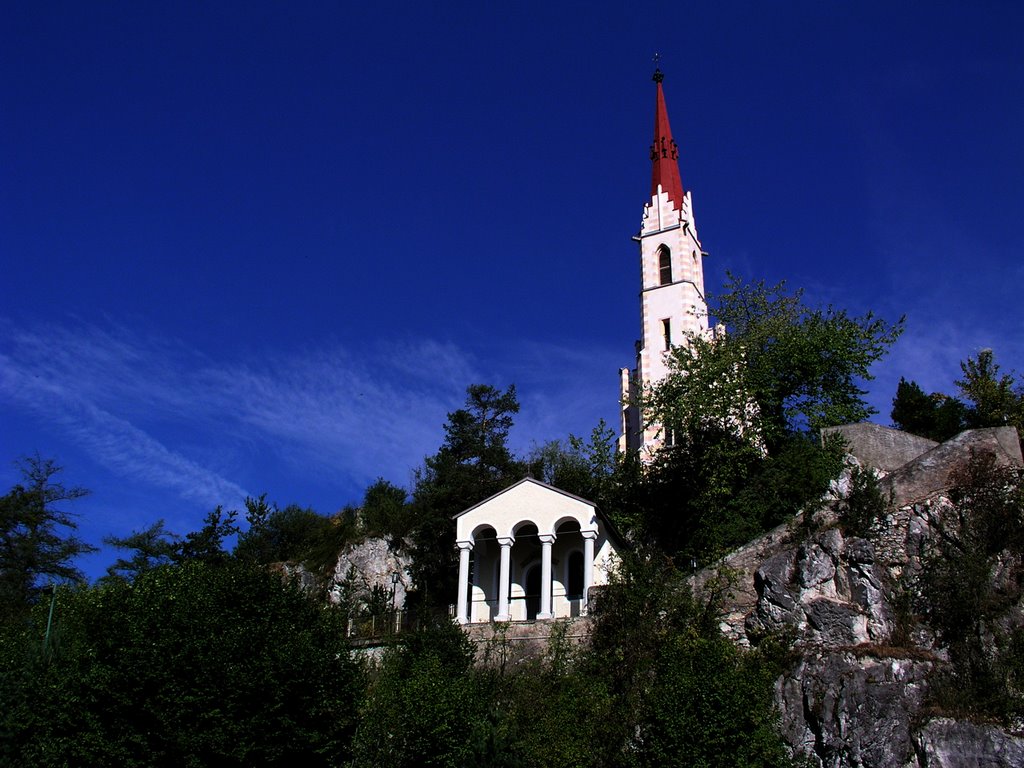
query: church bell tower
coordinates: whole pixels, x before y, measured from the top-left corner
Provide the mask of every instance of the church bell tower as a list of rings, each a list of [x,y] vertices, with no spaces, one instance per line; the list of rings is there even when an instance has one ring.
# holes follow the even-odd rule
[[[657,68],[653,77],[656,87],[654,142],[651,147],[652,175],[650,200],[645,204],[640,232],[632,238],[640,247],[641,288],[640,295],[641,337],[636,343],[635,369],[620,369],[621,434],[618,445],[620,451],[639,451],[643,460],[649,460],[656,449],[672,439],[659,424],[646,424],[637,401],[645,388],[660,381],[668,371],[665,358],[671,347],[686,344],[691,335],[708,333],[708,313],[704,295],[703,254],[694,219],[691,193],[683,189],[678,163],[679,149],[672,136],[664,95],[662,72]]]

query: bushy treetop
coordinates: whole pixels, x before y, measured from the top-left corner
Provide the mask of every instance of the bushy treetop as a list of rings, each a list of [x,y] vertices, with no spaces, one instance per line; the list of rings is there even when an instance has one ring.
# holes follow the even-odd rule
[[[903,319],[892,324],[869,313],[858,317],[830,306],[823,309],[806,306],[801,289],[788,294],[784,282],[770,287],[761,282],[749,284],[730,274],[722,294],[712,298],[714,316],[727,332],[692,336],[669,353],[669,375],[646,393],[644,402],[649,421],[693,430],[709,424],[738,428],[764,441],[769,451],[788,434],[863,420],[875,411],[865,402],[862,383],[871,379],[870,366],[882,357],[903,330]]]

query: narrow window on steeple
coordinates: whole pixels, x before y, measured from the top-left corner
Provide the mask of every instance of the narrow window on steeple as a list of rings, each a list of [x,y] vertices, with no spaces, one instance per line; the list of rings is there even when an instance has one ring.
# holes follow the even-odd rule
[[[672,277],[671,254],[669,249],[666,245],[662,245],[658,248],[660,280],[660,285],[667,285],[672,283]]]
[[[671,349],[671,320],[667,318],[662,320],[662,329],[664,341],[664,348],[666,351]]]

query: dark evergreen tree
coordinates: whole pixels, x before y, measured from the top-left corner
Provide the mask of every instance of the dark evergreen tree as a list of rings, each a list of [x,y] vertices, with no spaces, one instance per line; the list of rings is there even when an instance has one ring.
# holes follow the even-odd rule
[[[967,427],[967,409],[960,400],[938,393],[926,394],[916,382],[900,379],[890,416],[895,427],[913,434],[941,442],[954,436]]]
[[[897,428],[941,442],[954,436],[965,429],[1012,426],[1024,432],[1024,378],[1015,383],[1013,375],[1001,373],[992,349],[982,349],[976,356],[959,363],[963,377],[955,382],[963,400],[937,392],[926,394],[916,382],[900,379],[890,417]]]
[[[403,546],[412,526],[412,519],[405,489],[396,486],[382,478],[378,478],[365,492],[360,514],[361,527],[368,534],[387,538],[392,549],[398,549]]]
[[[331,517],[324,516],[312,509],[292,504],[283,508],[267,503],[264,496],[246,499],[248,529],[240,533],[234,551],[235,558],[266,564],[288,561],[302,563],[316,572],[333,566],[342,547],[355,535],[353,515],[344,513]]]
[[[159,566],[179,561],[181,554],[181,541],[179,537],[166,530],[164,521],[160,520],[142,531],[137,531],[125,537],[108,536],[104,538],[104,543],[115,548],[132,552],[129,557],[119,557],[115,563],[108,567],[106,579],[123,579],[132,580],[142,573]]]
[[[81,488],[65,486],[55,478],[63,470],[53,461],[36,455],[19,462],[23,480],[0,498],[0,614],[7,620],[23,617],[38,598],[42,590],[51,582],[74,582],[83,580],[83,575],[74,563],[76,557],[96,549],[74,535],[77,525],[71,513],[57,506],[84,497],[88,492]]]
[[[417,471],[410,510],[411,526],[409,541],[414,562],[413,579],[417,586],[416,601],[437,608],[445,608],[455,595],[457,574],[453,516],[526,475],[527,465],[513,456],[507,445],[508,434],[519,407],[514,385],[503,392],[489,385],[472,385],[468,387],[465,407],[450,413],[444,427],[445,439],[439,451],[426,459],[422,468]]]

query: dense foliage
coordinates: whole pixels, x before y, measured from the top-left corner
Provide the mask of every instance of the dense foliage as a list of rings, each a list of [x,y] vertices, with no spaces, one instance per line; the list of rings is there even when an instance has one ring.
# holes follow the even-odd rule
[[[1001,465],[991,452],[976,453],[952,475],[951,505],[942,511],[928,545],[918,583],[918,610],[935,630],[950,653],[951,668],[936,690],[939,704],[958,713],[995,716],[1004,719],[1024,714],[1024,628],[1020,627],[1019,604],[1024,594],[1024,472],[1018,467]]]
[[[357,536],[354,515],[346,512],[330,517],[323,516],[312,509],[290,504],[282,509],[267,503],[265,494],[257,498],[246,499],[248,529],[239,534],[234,554],[241,559],[264,564],[288,561],[301,563],[316,572],[332,568],[342,547]]]
[[[867,537],[872,535],[892,505],[892,495],[884,494],[878,477],[873,470],[855,466],[851,469],[848,489],[844,496],[837,500],[833,506],[839,525],[848,536]]]
[[[567,625],[556,625],[546,655],[513,665],[502,662],[510,650],[500,636],[479,654],[491,660],[487,666],[472,666],[473,650],[463,633],[451,625],[431,627],[389,650],[373,676],[354,745],[355,766],[513,766],[527,768],[548,766],[638,768],[676,766],[789,766],[772,705],[773,683],[780,671],[779,658],[761,651],[739,651],[717,630],[720,591],[712,590],[702,600],[694,599],[682,574],[661,557],[637,556],[629,559],[612,580],[595,608],[592,643],[580,646],[564,634]]]
[[[358,668],[350,658],[340,616],[267,569],[236,561],[216,564],[195,560],[146,570],[131,581],[116,579],[95,587],[58,590],[48,646],[42,649],[47,606],[39,606],[29,624],[4,636],[0,672],[0,698],[5,702],[0,721],[0,761],[8,765],[178,765],[337,765],[348,753],[361,686]]]
[[[659,555],[641,553],[628,557],[596,604],[591,648],[584,660],[585,669],[609,694],[604,730],[605,741],[597,764],[613,766],[788,766],[787,754],[777,730],[772,700],[773,681],[781,671],[781,657],[768,651],[769,643],[762,650],[742,652],[720,634],[718,626],[721,596],[728,587],[728,574],[712,581],[698,597],[691,593],[684,574]]]
[[[669,374],[644,394],[643,403],[647,420],[664,426],[666,444],[629,492],[641,508],[628,514],[637,538],[650,542],[681,562],[705,564],[818,502],[842,468],[842,446],[836,443],[820,444],[820,428],[863,420],[873,412],[863,397],[862,383],[871,378],[870,365],[880,358],[902,331],[902,321],[892,325],[870,314],[857,318],[835,308],[817,309],[804,305],[801,291],[786,293],[784,284],[768,287],[762,283],[746,284],[731,276],[725,292],[717,298],[714,313],[725,332],[692,336],[668,354]]]
[[[473,672],[473,649],[468,639],[458,626],[449,621],[428,626],[389,649],[372,678],[355,740],[353,768],[440,766],[454,767],[474,764],[487,722],[488,703],[478,675]]]
[[[708,427],[681,436],[675,446],[659,453],[636,490],[642,510],[642,537],[684,564],[703,565],[782,523],[807,506],[818,503],[842,468],[842,448],[835,442],[822,447],[811,437],[794,433],[778,443],[775,454],[767,454],[735,432]]]

